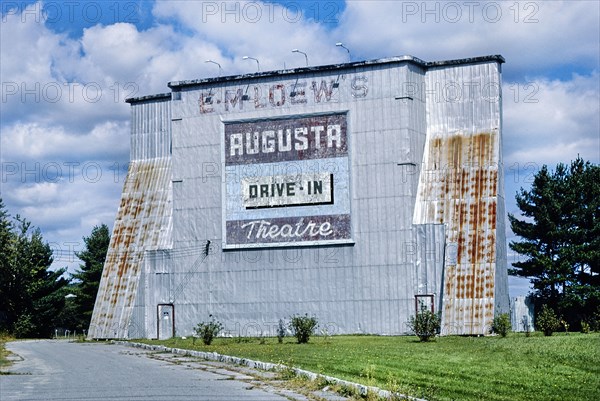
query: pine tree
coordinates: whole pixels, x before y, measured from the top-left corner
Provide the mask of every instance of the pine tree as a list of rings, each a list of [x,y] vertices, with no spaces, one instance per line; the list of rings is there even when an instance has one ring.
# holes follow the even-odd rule
[[[83,330],[88,328],[91,318],[97,293],[101,278],[104,264],[110,241],[110,235],[109,228],[104,224],[93,228],[89,237],[84,237],[85,250],[76,254],[79,259],[83,262],[77,272],[71,276],[77,281],[74,289],[77,297],[73,300],[76,306],[76,310],[78,315],[76,329]]]
[[[14,306],[11,300],[11,295],[13,291],[13,275],[11,262],[13,258],[14,246],[13,224],[1,198],[0,199],[0,331],[11,331],[11,323],[14,319]]]
[[[600,249],[600,167],[578,158],[569,167],[560,163],[552,174],[545,165],[535,176],[530,191],[521,189],[516,196],[517,205],[525,219],[521,220],[509,213],[509,219],[513,232],[523,240],[510,242],[510,248],[527,258],[514,263],[509,273],[530,278],[539,304],[548,304],[576,327],[584,319],[590,318],[600,307],[600,273],[599,269]]]
[[[31,223],[17,215],[16,219],[18,232],[17,237],[15,262],[13,268],[19,278],[17,288],[20,288],[20,295],[18,299],[18,308],[19,314],[15,323],[15,334],[20,337],[48,337],[52,335],[55,326],[54,321],[64,306],[65,301],[62,289],[70,282],[63,275],[67,269],[49,270],[53,260],[51,247],[44,242],[41,232],[38,228],[31,229]]]
[[[53,261],[51,248],[44,241],[40,230],[31,228],[31,223],[17,215],[13,224],[0,199],[0,280],[0,329],[12,332],[19,337],[47,337],[52,334],[56,319],[64,305],[64,296],[62,289],[68,284],[68,280],[62,276],[67,269],[49,270]]]

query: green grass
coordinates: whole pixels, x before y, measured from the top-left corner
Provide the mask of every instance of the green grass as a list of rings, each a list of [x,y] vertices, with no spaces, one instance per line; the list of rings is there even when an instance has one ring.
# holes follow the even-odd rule
[[[331,376],[388,389],[395,389],[409,395],[436,400],[600,400],[600,334],[558,333],[549,338],[537,333],[530,337],[520,334],[511,334],[507,338],[493,337],[442,337],[431,343],[418,343],[414,337],[336,336],[326,339],[314,336],[309,344],[297,345],[289,338],[282,344],[278,344],[276,339],[270,337],[263,345],[256,339],[216,339],[211,346],[204,346],[199,339],[194,346],[191,339],[174,339],[162,341],[140,340],[146,343],[215,352],[269,362],[280,362]]]
[[[5,368],[11,365],[11,363],[8,359],[10,352],[6,350],[5,346],[6,342],[13,340],[13,338],[5,334],[1,333],[0,334],[0,369]]]

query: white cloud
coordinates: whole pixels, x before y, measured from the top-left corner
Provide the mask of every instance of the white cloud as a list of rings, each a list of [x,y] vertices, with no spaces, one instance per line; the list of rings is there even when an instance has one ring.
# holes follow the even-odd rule
[[[139,85],[141,91],[162,92],[168,90],[166,83],[174,77],[180,67],[177,53],[185,51],[181,48],[182,36],[176,34],[171,26],[159,25],[145,31],[139,31],[133,24],[117,23],[112,25],[104,26],[98,25],[85,30],[81,42],[84,55],[81,62],[92,67],[97,70],[95,80],[104,80],[106,85],[112,85],[116,82],[134,82]]]
[[[56,201],[58,197],[58,184],[49,182],[38,182],[30,186],[22,186],[15,189],[13,197],[15,199],[20,203],[26,205],[32,205]]]
[[[565,81],[537,78],[524,84],[520,82],[505,82],[503,88],[503,149],[505,172],[505,198],[507,202],[507,212],[520,216],[520,211],[515,202],[515,195],[521,188],[528,190],[533,182],[534,176],[545,163],[552,171],[558,163],[568,164],[579,156],[594,163],[600,163],[600,89],[599,85],[600,75],[598,70],[587,76],[573,75],[572,79]],[[512,240],[516,239],[507,222],[507,239]]]
[[[92,128],[92,130],[84,133],[68,133],[57,121],[52,125],[48,126],[35,123],[16,124],[3,128],[3,134],[0,140],[3,148],[2,161],[6,162],[24,160],[43,162],[67,160],[75,161],[80,160],[121,160],[128,157],[129,145],[129,124],[125,122],[107,121],[100,123]]]
[[[408,54],[427,60],[451,59],[490,54],[502,54],[507,60],[507,68],[522,71],[538,68],[545,68],[572,63],[592,67],[598,64],[599,57],[598,46],[600,7],[598,2],[577,1],[523,2],[505,2],[489,1],[473,2],[349,1],[337,33],[347,41],[350,47],[366,57],[375,57]]]
[[[8,13],[2,16],[0,43],[0,54],[2,61],[0,68],[3,82],[41,82],[54,79],[52,67],[57,60],[66,57],[76,49],[77,44],[63,35],[52,33],[45,27],[43,17],[35,18],[30,15],[23,17],[18,13]],[[35,9],[34,5],[28,9]]]
[[[307,53],[310,65],[320,65],[343,61],[345,55],[335,48],[335,41],[324,27],[314,20],[304,19],[305,15],[273,3],[250,1],[226,2],[204,2],[171,1],[156,3],[153,12],[159,18],[176,20],[194,32],[194,41],[200,39],[217,45],[227,55],[214,60],[222,63],[226,74],[242,72],[255,71],[255,66],[249,61],[243,61],[242,56],[247,55],[259,59],[261,69],[266,70],[287,68],[305,66],[305,58],[300,54],[293,54],[290,50],[297,48]]]
[[[17,164],[15,173],[6,174],[3,170],[2,179],[2,195],[10,213],[14,215],[19,214],[42,229],[45,240],[56,250],[54,266],[74,268],[79,264],[71,251],[83,251],[82,237],[89,235],[93,226],[104,223],[112,227],[118,206],[120,193],[125,177],[124,164],[104,163],[93,161],[67,162],[68,159],[63,161],[43,163],[22,162]],[[3,162],[3,168],[8,166]]]
[[[598,85],[600,78],[598,70],[587,76],[574,75],[570,81],[549,80],[541,78],[525,83],[505,83],[503,90],[504,122],[504,147],[505,163],[510,164],[518,163],[523,164],[531,162],[553,166],[559,162],[568,162],[580,155],[582,158],[596,162],[600,162],[600,89]]]

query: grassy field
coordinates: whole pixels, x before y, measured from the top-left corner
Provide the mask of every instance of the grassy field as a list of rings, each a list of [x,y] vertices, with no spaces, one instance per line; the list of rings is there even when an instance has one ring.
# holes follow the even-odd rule
[[[199,339],[194,346],[191,340],[174,339],[162,341],[142,340],[147,343],[215,352],[269,362],[280,362],[316,372],[387,389],[398,390],[409,395],[435,400],[600,400],[600,334],[558,333],[549,338],[536,333],[530,337],[520,334],[511,334],[507,338],[491,337],[441,337],[430,343],[418,343],[415,337],[341,336],[327,338],[313,337],[309,344],[299,345],[289,338],[282,344],[278,344],[276,339],[216,339],[211,346],[204,346]]]

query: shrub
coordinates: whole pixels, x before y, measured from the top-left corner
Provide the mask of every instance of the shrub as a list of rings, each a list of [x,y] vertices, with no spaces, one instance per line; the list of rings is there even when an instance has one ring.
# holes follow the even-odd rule
[[[502,313],[502,314],[495,316],[492,323],[492,332],[498,334],[502,337],[506,337],[509,331],[510,332],[512,328],[510,318],[508,313]]]
[[[440,314],[436,314],[428,310],[422,306],[420,312],[416,316],[409,319],[408,325],[411,331],[423,342],[427,342],[437,334],[440,332],[441,322]]]
[[[551,336],[553,332],[559,328],[560,323],[555,313],[551,308],[544,304],[540,312],[537,317],[536,321],[536,325],[537,329],[543,332],[545,336]]]
[[[36,327],[30,314],[22,314],[17,320],[14,326],[14,334],[16,338],[36,337]]]
[[[210,314],[210,322],[200,322],[194,329],[197,336],[200,337],[205,345],[210,345],[214,339],[223,328],[222,323],[217,320]]]
[[[590,324],[587,322],[582,320],[581,323],[581,333],[587,334],[590,333]]]
[[[294,336],[296,337],[298,344],[308,343],[310,337],[314,332],[318,325],[318,322],[315,316],[309,317],[307,313],[303,316],[298,316],[298,315],[291,317],[289,326]]]

